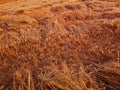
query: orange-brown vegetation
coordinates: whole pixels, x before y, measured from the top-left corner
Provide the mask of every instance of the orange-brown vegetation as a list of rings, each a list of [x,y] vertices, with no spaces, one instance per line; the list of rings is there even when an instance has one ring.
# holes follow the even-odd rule
[[[120,0],[55,0],[51,1],[43,0],[28,0],[24,1],[19,1],[1,4],[0,5],[0,90],[120,90]]]
[[[17,0],[0,0],[0,3],[4,4],[2,3],[8,3],[14,1],[19,1]]]

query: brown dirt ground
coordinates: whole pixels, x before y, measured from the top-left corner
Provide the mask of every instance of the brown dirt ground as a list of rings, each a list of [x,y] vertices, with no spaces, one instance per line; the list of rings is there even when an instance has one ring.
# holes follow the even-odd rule
[[[51,0],[19,0],[14,2],[13,0],[0,0],[0,17],[0,90],[120,90],[120,0]]]

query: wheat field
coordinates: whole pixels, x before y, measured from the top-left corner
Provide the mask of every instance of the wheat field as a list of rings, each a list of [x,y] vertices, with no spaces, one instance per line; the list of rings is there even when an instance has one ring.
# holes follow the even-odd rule
[[[0,0],[0,90],[120,90],[120,0]]]

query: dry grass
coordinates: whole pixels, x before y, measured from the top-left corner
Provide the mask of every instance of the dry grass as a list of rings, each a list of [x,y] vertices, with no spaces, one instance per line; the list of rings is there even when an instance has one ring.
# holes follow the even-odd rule
[[[18,12],[12,8],[7,11],[2,11],[1,8],[0,17],[0,90],[120,90],[120,12],[119,14],[120,8],[119,1],[111,0],[95,0],[97,1],[92,0],[86,1],[88,0],[71,0],[67,1],[57,0],[60,1],[55,3],[50,2],[50,4],[46,4],[42,6],[36,5],[40,7],[25,8],[25,10],[17,8]],[[17,1],[16,4],[13,5],[17,5]]]

